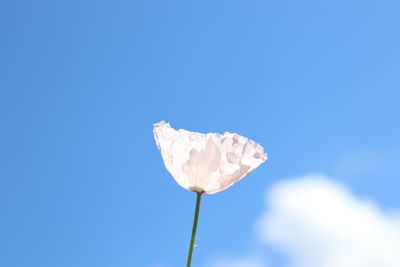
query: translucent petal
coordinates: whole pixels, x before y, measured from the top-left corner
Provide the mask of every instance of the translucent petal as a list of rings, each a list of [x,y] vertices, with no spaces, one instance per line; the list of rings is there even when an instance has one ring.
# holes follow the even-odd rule
[[[154,125],[154,136],[166,167],[178,184],[190,191],[201,192],[209,194],[217,193],[226,189],[243,178],[265,161],[267,160],[267,156],[262,147],[251,140],[237,134],[226,132],[222,135],[214,133],[202,134],[181,129],[177,130],[171,128],[169,123],[162,121]]]

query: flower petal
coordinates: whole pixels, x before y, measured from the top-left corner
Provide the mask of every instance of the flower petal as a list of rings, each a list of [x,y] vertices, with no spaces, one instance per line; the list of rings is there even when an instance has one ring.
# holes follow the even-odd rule
[[[184,130],[176,130],[170,127],[169,123],[162,121],[154,125],[154,134],[157,145],[162,155],[166,167],[179,185],[191,191],[200,192],[204,192],[210,194],[216,193],[226,189],[243,178],[267,159],[262,147],[251,140],[237,134],[226,132],[222,135],[214,133],[203,134]]]

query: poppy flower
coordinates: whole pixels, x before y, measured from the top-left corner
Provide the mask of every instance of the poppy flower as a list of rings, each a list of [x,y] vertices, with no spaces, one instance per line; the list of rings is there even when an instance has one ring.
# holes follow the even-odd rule
[[[153,130],[155,139],[162,156],[165,166],[178,184],[188,190],[201,193],[212,194],[225,190],[243,178],[265,161],[267,160],[267,156],[260,145],[249,139],[238,134],[226,132],[224,134],[210,133],[205,134],[183,130],[185,129],[176,130],[171,127],[169,123],[162,121],[155,124]]]
[[[162,121],[155,124],[153,131],[156,142],[162,156],[165,166],[178,184],[186,189],[197,193],[194,219],[187,263],[187,267],[191,266],[193,252],[199,216],[201,198],[203,193],[212,194],[225,190],[243,178],[265,161],[267,160],[267,156],[260,145],[249,139],[238,134],[226,132],[224,134],[210,133],[205,134],[183,130],[185,129],[176,130],[171,127],[169,123]]]

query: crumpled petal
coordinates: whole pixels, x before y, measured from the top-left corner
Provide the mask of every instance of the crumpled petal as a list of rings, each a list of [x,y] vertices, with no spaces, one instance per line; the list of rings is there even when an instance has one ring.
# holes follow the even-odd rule
[[[153,131],[156,142],[162,156],[165,165],[167,169],[179,185],[190,191],[212,194],[225,190],[243,178],[265,161],[267,160],[267,156],[260,145],[249,139],[234,133],[225,132],[223,135],[215,133],[210,133],[204,134],[195,132],[191,132],[183,129],[177,130],[171,128],[169,123],[162,121],[155,124]]]

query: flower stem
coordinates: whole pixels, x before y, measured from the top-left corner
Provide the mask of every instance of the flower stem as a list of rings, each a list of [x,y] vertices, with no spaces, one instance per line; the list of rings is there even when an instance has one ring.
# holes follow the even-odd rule
[[[187,265],[185,266],[190,267],[191,265],[191,263],[193,251],[195,240],[197,228],[198,221],[200,208],[200,205],[202,193],[197,192],[196,206],[195,211],[194,220],[193,224],[192,233],[189,251],[187,263]]]

